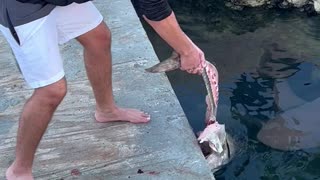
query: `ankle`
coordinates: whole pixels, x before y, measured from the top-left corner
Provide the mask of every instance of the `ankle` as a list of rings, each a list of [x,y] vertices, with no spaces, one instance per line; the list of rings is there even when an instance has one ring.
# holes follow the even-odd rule
[[[104,106],[99,106],[97,105],[96,109],[96,113],[110,114],[111,113],[115,112],[118,108],[118,107],[114,105],[103,107]]]
[[[24,167],[18,166],[15,162],[7,169],[6,174],[8,176],[13,176],[18,177],[23,176],[32,175],[32,167]]]
[[[15,174],[11,172],[7,172],[9,171],[7,169],[6,175],[6,179],[9,180],[34,180],[33,175],[32,177],[32,173],[19,174]]]

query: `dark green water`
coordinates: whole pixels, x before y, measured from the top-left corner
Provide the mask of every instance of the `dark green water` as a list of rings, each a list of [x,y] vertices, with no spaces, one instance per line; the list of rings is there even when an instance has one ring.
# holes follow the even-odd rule
[[[256,9],[246,9],[242,11],[233,11],[226,8],[221,1],[206,0],[198,1],[177,0],[170,2],[176,13],[179,22],[185,32],[205,53],[207,60],[215,63],[218,69],[220,77],[220,96],[218,110],[218,122],[225,123],[228,131],[234,135],[244,137],[248,141],[240,142],[239,148],[245,149],[237,155],[227,167],[216,173],[217,179],[271,179],[277,180],[320,179],[320,144],[313,145],[313,147],[297,151],[280,151],[265,145],[257,139],[257,134],[263,125],[276,117],[276,115],[292,108],[299,107],[320,97],[320,17],[310,17],[295,11]],[[167,73],[173,88],[184,110],[195,133],[205,128],[204,119],[206,107],[204,99],[206,94],[205,86],[200,76],[190,75],[178,70]],[[320,135],[318,131],[320,127],[320,105],[319,112],[312,112],[313,116],[319,115],[315,117],[309,117],[298,119],[302,131],[310,130],[312,137],[319,142]],[[144,26],[160,60],[166,58],[171,54],[171,50],[156,34],[149,26]]]

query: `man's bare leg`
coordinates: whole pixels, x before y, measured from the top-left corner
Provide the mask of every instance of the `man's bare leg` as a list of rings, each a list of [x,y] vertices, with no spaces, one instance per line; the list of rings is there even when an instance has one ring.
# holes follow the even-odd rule
[[[66,83],[65,78],[53,84],[45,87],[36,89],[30,99],[26,103],[24,107],[20,118],[17,138],[16,153],[16,157],[14,162],[8,169],[6,173],[6,178],[9,180],[29,180],[33,179],[32,172],[32,168],[34,156],[38,145],[56,109],[64,97],[66,93]]]
[[[98,27],[79,37],[76,39],[84,46],[84,55],[85,65],[88,77],[89,80],[92,86],[96,101],[96,110],[95,117],[98,122],[122,121],[126,121],[134,123],[145,123],[150,120],[150,116],[138,110],[121,108],[117,107],[115,103],[113,98],[112,87],[112,72],[111,49],[111,35],[110,31],[107,26],[103,22]]]

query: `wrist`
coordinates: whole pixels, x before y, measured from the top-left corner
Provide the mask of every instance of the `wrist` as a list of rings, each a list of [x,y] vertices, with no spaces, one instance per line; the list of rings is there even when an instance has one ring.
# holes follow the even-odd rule
[[[193,53],[194,52],[196,48],[194,47],[196,47],[192,41],[185,35],[184,36],[183,40],[184,39],[180,44],[179,49],[176,50],[178,54],[182,56],[186,56]]]
[[[195,48],[193,44],[191,43],[184,43],[184,44],[183,46],[179,46],[181,47],[175,51],[181,56],[189,56],[187,55],[192,54]]]

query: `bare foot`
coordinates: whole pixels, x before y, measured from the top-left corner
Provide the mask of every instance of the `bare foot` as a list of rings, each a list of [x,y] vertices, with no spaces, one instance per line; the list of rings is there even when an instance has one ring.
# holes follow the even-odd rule
[[[150,115],[147,114],[141,111],[134,109],[117,108],[111,112],[106,113],[104,112],[96,111],[95,115],[96,121],[103,123],[108,122],[120,121],[124,121],[134,123],[146,123],[150,121]]]
[[[33,175],[32,177],[32,172],[19,173],[14,170],[12,165],[7,169],[6,174],[6,179],[9,180],[34,180]]]

